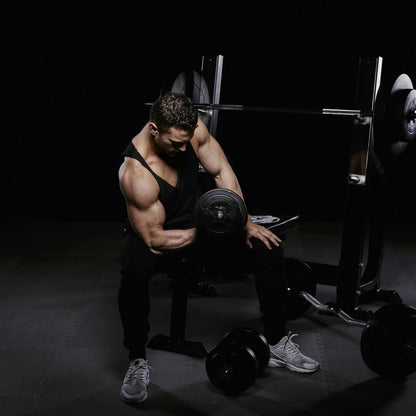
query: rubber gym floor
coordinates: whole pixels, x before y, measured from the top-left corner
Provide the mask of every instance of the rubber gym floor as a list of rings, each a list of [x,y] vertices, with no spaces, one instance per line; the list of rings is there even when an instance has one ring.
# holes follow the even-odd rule
[[[158,415],[198,416],[303,415],[350,415],[356,413],[371,415],[413,415],[416,404],[416,374],[409,375],[404,381],[390,381],[380,378],[364,364],[360,351],[361,328],[346,324],[338,317],[319,314],[315,311],[289,323],[289,330],[300,335],[295,340],[303,352],[320,361],[320,370],[312,374],[301,374],[282,369],[266,369],[249,389],[237,397],[226,396],[208,380],[205,370],[205,360],[157,350],[148,350],[150,373],[149,398],[145,404],[135,407],[126,404],[119,399],[119,390],[128,364],[126,352],[122,346],[122,336],[117,307],[117,294],[119,281],[118,252],[122,234],[122,225],[118,223],[1,223],[3,246],[0,263],[1,296],[0,313],[0,415],[5,416],[53,416]],[[188,302],[187,339],[201,341],[208,350],[215,346],[229,329],[241,326],[262,330],[253,280],[240,281],[225,279],[215,281],[217,297],[208,297],[191,294]],[[382,288],[396,290],[405,304],[416,305],[416,233],[399,224],[389,224],[386,243],[381,283]],[[286,256],[327,264],[338,264],[342,229],[339,223],[310,222],[301,224],[284,242]],[[168,278],[158,274],[151,282],[151,336],[169,331],[171,296]],[[327,285],[318,285],[317,298],[324,302],[335,300],[335,287]],[[371,304],[368,308],[377,309],[382,304]]]

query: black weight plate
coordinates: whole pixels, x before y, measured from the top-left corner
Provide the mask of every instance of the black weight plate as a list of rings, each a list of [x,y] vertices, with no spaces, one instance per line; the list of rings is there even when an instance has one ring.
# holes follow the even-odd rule
[[[234,343],[238,345],[248,346],[254,353],[257,359],[259,367],[259,372],[262,372],[267,366],[269,362],[270,358],[270,349],[269,344],[263,334],[249,328],[238,328],[228,332],[224,337],[221,343]]]
[[[311,306],[309,302],[299,296],[299,291],[304,291],[314,296],[316,295],[316,284],[311,267],[306,263],[294,258],[285,258],[285,266],[287,279],[288,295],[287,320],[293,320],[301,317],[307,313]]]
[[[243,229],[247,222],[247,210],[244,202],[239,195],[232,191],[227,189],[217,188],[208,191],[201,196],[197,202],[194,213],[198,228],[204,235],[212,237],[226,237],[238,234]]]
[[[239,346],[232,344],[220,344],[209,352],[206,361],[206,370],[209,380],[219,389],[228,395],[237,395],[248,389],[255,381],[258,371],[258,363],[254,353],[250,348]]]
[[[376,311],[369,321],[367,326],[362,333],[360,346],[363,360],[370,370],[382,376],[389,378],[396,378],[405,376],[411,374],[416,371],[416,309],[404,304],[393,304],[391,305],[386,305]]]

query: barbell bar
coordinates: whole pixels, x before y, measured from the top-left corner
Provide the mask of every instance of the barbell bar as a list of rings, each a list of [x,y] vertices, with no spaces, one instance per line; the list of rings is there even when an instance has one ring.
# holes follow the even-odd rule
[[[199,104],[195,104],[196,108],[204,110],[224,110],[256,112],[269,112],[285,114],[314,115],[322,115],[345,116],[358,117],[356,118],[372,117],[372,113],[366,113],[359,110],[347,109],[332,109],[328,108],[316,109],[307,109],[285,108],[263,107],[226,104],[211,104],[207,105]]]
[[[195,103],[193,104],[199,111],[208,113],[214,110],[239,111],[256,112],[269,112],[285,114],[296,114],[303,115],[301,114],[320,115],[347,116],[360,118],[363,117],[372,117],[374,113],[368,112],[362,112],[361,110],[349,109],[337,109],[331,108],[311,109],[289,108],[268,107],[260,106],[249,106],[237,104],[217,104]],[[144,106],[150,106],[154,103],[147,102]],[[414,116],[416,119],[416,110]]]
[[[309,293],[304,291],[300,291],[299,296],[308,302],[319,311],[333,314],[338,316],[348,324],[365,328],[368,325],[367,321],[358,320],[352,317],[344,311],[342,310],[334,304],[328,303],[330,304],[324,304],[322,303]]]
[[[194,103],[194,105],[199,111],[209,113],[214,110],[238,111],[257,112],[269,112],[285,114],[312,115],[343,116],[359,118],[373,117],[374,116],[373,112],[365,112],[355,109],[347,109],[325,108],[316,109],[296,108],[262,107],[264,106],[250,106],[235,104],[214,104]],[[416,119],[416,107],[403,115],[403,119],[408,121]],[[144,106],[150,106],[154,103],[148,102]]]

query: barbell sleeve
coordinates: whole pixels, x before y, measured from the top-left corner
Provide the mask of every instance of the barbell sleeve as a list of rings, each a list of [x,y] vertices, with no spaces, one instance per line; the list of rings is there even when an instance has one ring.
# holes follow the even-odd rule
[[[369,116],[372,114],[364,114],[360,111],[362,110],[342,109],[337,109],[323,108],[322,110],[322,114],[325,115],[332,115],[351,116],[360,117],[366,115],[364,116]]]

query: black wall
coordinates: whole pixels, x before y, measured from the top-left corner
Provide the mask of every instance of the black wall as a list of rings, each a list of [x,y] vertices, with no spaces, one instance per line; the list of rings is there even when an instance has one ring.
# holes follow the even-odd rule
[[[180,71],[198,65],[202,55],[224,55],[222,103],[286,107],[319,108],[323,107],[352,108],[359,57],[383,56],[383,76],[390,77],[406,72],[416,81],[416,47],[413,30],[416,6],[397,1],[390,6],[376,6],[362,2],[334,2],[321,0],[266,3],[257,2],[244,6],[241,2],[199,3],[193,6],[144,2],[61,1],[52,6],[16,6],[3,13],[1,64],[1,94],[4,107],[1,128],[2,220],[76,220],[97,221],[118,220],[124,217],[124,204],[118,188],[117,175],[121,151],[147,120],[148,110],[143,104],[156,98],[164,85],[169,84]],[[272,114],[221,112],[217,139],[222,143],[239,177],[252,213],[299,212],[306,218],[337,219],[342,217],[345,192],[345,178],[351,128],[351,120],[311,116],[287,116]],[[415,207],[414,164],[411,152],[394,177],[390,200],[391,215],[404,214],[411,219]]]

